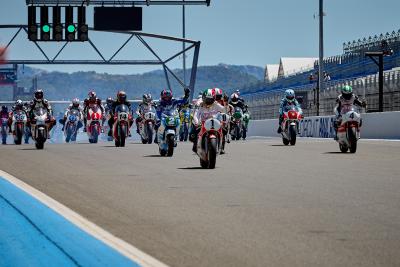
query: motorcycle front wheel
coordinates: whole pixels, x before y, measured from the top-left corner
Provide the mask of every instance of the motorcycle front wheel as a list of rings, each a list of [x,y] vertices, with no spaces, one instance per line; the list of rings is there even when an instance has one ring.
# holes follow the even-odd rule
[[[21,145],[22,142],[23,130],[20,125],[18,127],[17,125],[16,132],[16,137],[14,141],[15,144],[17,145]]]
[[[168,157],[172,157],[174,152],[174,145],[175,139],[174,135],[170,135],[168,136],[167,137],[167,143],[168,147],[167,154]]]
[[[356,130],[353,128],[348,128],[348,135],[350,147],[349,146],[350,153],[356,153],[357,147],[357,139],[356,134],[353,130],[353,129]]]
[[[208,147],[208,168],[210,169],[214,169],[216,164],[216,160],[218,148],[217,143],[217,139],[213,138],[214,139],[210,139]]]
[[[296,139],[297,135],[296,126],[291,125],[289,129],[290,143],[293,147],[296,143]]]

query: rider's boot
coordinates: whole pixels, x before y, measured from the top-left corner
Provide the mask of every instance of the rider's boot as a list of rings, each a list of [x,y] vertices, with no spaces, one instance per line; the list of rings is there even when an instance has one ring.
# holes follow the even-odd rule
[[[279,126],[277,132],[278,134],[282,133],[282,130],[281,126]]]

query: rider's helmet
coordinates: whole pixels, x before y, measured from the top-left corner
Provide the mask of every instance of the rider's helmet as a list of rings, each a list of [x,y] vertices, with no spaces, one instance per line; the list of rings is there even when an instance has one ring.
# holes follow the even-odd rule
[[[113,98],[112,97],[108,97],[106,100],[106,104],[109,105],[111,105],[113,102]]]
[[[151,94],[143,94],[143,103],[148,104],[150,104],[152,102],[152,98]]]
[[[4,112],[8,112],[8,107],[4,105],[1,107],[1,111]]]
[[[171,90],[164,89],[161,93],[160,96],[162,101],[164,101],[168,102],[172,100],[173,95]]]
[[[91,91],[88,93],[88,97],[90,101],[95,101],[97,98],[96,92],[95,91]]]
[[[78,98],[74,98],[72,101],[72,107],[77,108],[79,107],[80,103],[79,99]]]
[[[43,90],[41,89],[37,89],[34,93],[34,97],[36,101],[42,101],[44,96]]]
[[[223,94],[222,89],[218,88],[213,89],[215,90],[215,92],[216,100],[218,101],[222,100]]]
[[[23,104],[22,100],[18,99],[17,101],[16,99],[15,106],[17,108],[22,109],[23,108]]]
[[[150,104],[151,103],[153,99],[152,100],[152,96],[150,93],[146,95],[146,102],[144,103]]]
[[[238,89],[234,92],[239,96],[240,96],[240,90]]]
[[[215,101],[215,90],[211,89],[207,89],[206,91],[205,89],[202,96],[203,102],[204,103],[209,106],[210,105],[212,105]]]
[[[232,104],[237,104],[239,100],[239,95],[236,93],[234,93],[230,96]]]
[[[353,90],[351,86],[347,85],[346,84],[343,88],[342,86],[341,93],[343,98],[347,100],[350,100],[353,94]]]
[[[119,92],[118,90],[117,96],[117,100],[119,103],[123,103],[126,102],[127,98],[126,92],[122,90],[120,90]]]
[[[284,94],[286,100],[290,103],[294,102],[295,98],[295,94],[294,90],[290,89],[287,89]]]

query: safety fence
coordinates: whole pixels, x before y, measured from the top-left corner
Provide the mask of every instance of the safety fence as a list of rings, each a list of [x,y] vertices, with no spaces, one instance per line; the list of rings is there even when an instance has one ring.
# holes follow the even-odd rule
[[[292,89],[303,99],[302,107],[305,116],[313,116],[317,115],[316,102],[316,91],[314,83],[309,85],[283,88],[278,90],[249,94],[244,96],[249,106],[253,119],[266,119],[277,118],[279,115],[279,107],[280,101],[283,96],[283,92],[287,89]],[[352,86],[354,91],[362,100],[366,100],[368,105],[365,112],[374,112],[378,110],[379,106],[379,81],[377,73],[376,75],[361,76],[347,79],[325,82],[324,90],[320,92],[320,115],[329,115],[333,113],[336,97],[340,94],[340,90],[344,85],[348,85]],[[396,70],[384,72],[384,88],[383,111],[400,111],[400,71]]]

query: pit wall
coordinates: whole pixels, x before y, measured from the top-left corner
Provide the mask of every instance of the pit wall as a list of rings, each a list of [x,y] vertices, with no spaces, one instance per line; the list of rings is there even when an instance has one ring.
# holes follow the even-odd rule
[[[400,139],[400,112],[367,113],[361,114],[362,119],[361,136],[362,138],[371,139]],[[307,117],[300,122],[300,136],[303,137],[326,138],[334,138],[334,133],[333,124],[334,116],[315,116],[311,117]],[[250,121],[248,135],[251,136],[278,137],[281,135],[277,134],[278,123],[278,119],[268,119],[266,120],[256,120]]]

